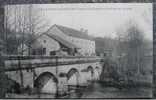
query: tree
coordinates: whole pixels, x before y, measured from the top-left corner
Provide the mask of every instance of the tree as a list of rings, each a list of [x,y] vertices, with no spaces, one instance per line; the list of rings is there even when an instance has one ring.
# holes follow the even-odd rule
[[[145,49],[146,47],[145,43],[147,42],[143,34],[145,33],[139,28],[138,24],[131,20],[124,26],[128,27],[123,31],[123,30],[118,33],[122,33],[121,34],[117,34],[118,36],[118,49],[120,57],[119,63],[121,68],[123,69],[125,74],[127,74],[128,78],[132,76],[132,77],[136,75],[140,75],[141,73],[142,68],[145,67],[144,64],[145,60],[144,62]]]
[[[144,49],[143,47],[144,43],[144,39],[143,32],[139,29],[137,25],[132,23],[132,25],[130,25],[130,26],[127,30],[127,34],[126,32],[127,36],[124,38],[127,39],[127,48],[128,46],[127,51],[127,65],[128,69],[136,71],[139,73],[141,67],[143,62],[142,60],[144,60],[141,58],[144,58]]]
[[[28,47],[32,47],[31,46],[32,39],[33,41],[35,37],[45,31],[46,28],[47,30],[48,23],[44,20],[43,19],[39,11],[34,7],[35,6],[31,4],[29,5],[10,5],[5,7],[6,9],[6,17],[5,15],[6,23],[5,21],[6,25],[5,27],[6,31],[6,42],[9,41],[11,41],[8,35],[10,32],[11,37],[13,37],[15,44],[14,46],[18,46],[15,48],[18,48],[19,44],[22,44],[22,52],[23,50],[23,46],[26,42],[28,46]],[[10,49],[7,42],[6,45],[7,50],[11,50]],[[7,55],[9,52],[10,51],[7,51]]]

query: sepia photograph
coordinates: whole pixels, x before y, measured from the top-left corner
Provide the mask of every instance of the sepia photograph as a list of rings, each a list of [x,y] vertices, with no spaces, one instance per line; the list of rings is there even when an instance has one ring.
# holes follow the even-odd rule
[[[5,98],[152,98],[153,96],[153,50],[153,7],[152,3],[76,3],[71,4],[28,4],[2,5],[0,9],[1,14],[0,27],[0,77],[1,75],[0,84],[0,97]]]

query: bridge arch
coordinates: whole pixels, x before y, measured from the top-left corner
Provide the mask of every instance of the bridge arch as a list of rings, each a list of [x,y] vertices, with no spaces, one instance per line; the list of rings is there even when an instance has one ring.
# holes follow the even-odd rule
[[[87,68],[88,74],[88,78],[89,82],[91,80],[93,80],[94,74],[94,68],[92,66],[88,66]]]
[[[79,76],[80,76],[79,72],[76,68],[72,68],[68,71],[67,76],[68,85],[78,85],[79,83]]]
[[[97,66],[96,65],[94,72],[94,78],[95,80],[99,80],[100,76],[100,68]]]
[[[95,70],[97,70],[100,74],[100,69],[97,65],[95,68]]]
[[[34,86],[37,90],[37,92],[44,93],[51,93],[55,94],[57,91],[57,87],[58,79],[55,77],[56,76],[49,72],[44,72],[40,74],[34,81]]]
[[[91,72],[91,76],[92,75],[94,74],[94,70],[92,66],[88,66],[87,70]]]

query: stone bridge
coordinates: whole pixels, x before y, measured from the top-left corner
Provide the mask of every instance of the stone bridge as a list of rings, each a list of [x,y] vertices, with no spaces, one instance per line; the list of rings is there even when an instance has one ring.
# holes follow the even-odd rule
[[[98,80],[102,70],[102,64],[101,66],[102,58],[98,57],[61,57],[55,56],[57,57],[47,56],[6,56],[4,57],[5,61],[5,72],[9,78],[17,82],[22,88],[28,87],[37,89],[39,92],[44,93],[53,93],[64,92],[68,90],[70,85],[71,86],[87,86],[90,81]]]

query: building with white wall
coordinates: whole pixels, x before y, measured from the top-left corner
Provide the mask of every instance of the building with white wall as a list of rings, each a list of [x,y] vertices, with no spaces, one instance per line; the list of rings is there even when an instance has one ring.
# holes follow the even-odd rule
[[[86,32],[88,31],[84,30],[86,31],[82,31],[82,28],[81,30],[77,30],[63,26],[59,25],[54,24],[56,25],[54,25],[48,30],[48,34],[54,34],[59,36],[63,38],[67,41],[71,42],[72,43],[81,49],[78,49],[78,51],[81,55],[88,56],[95,55],[95,42],[92,38],[92,37],[89,36]]]
[[[60,53],[61,51],[61,55],[63,53],[65,55],[76,55],[91,56],[95,55],[95,42],[87,33],[70,28],[55,24],[51,27],[44,33],[42,34],[31,43],[31,46],[26,46],[30,48],[31,48],[31,55],[54,55],[59,52]],[[23,52],[26,52],[22,54],[28,54],[28,52],[29,50],[25,47]],[[21,46],[20,49],[18,50],[21,50]]]

